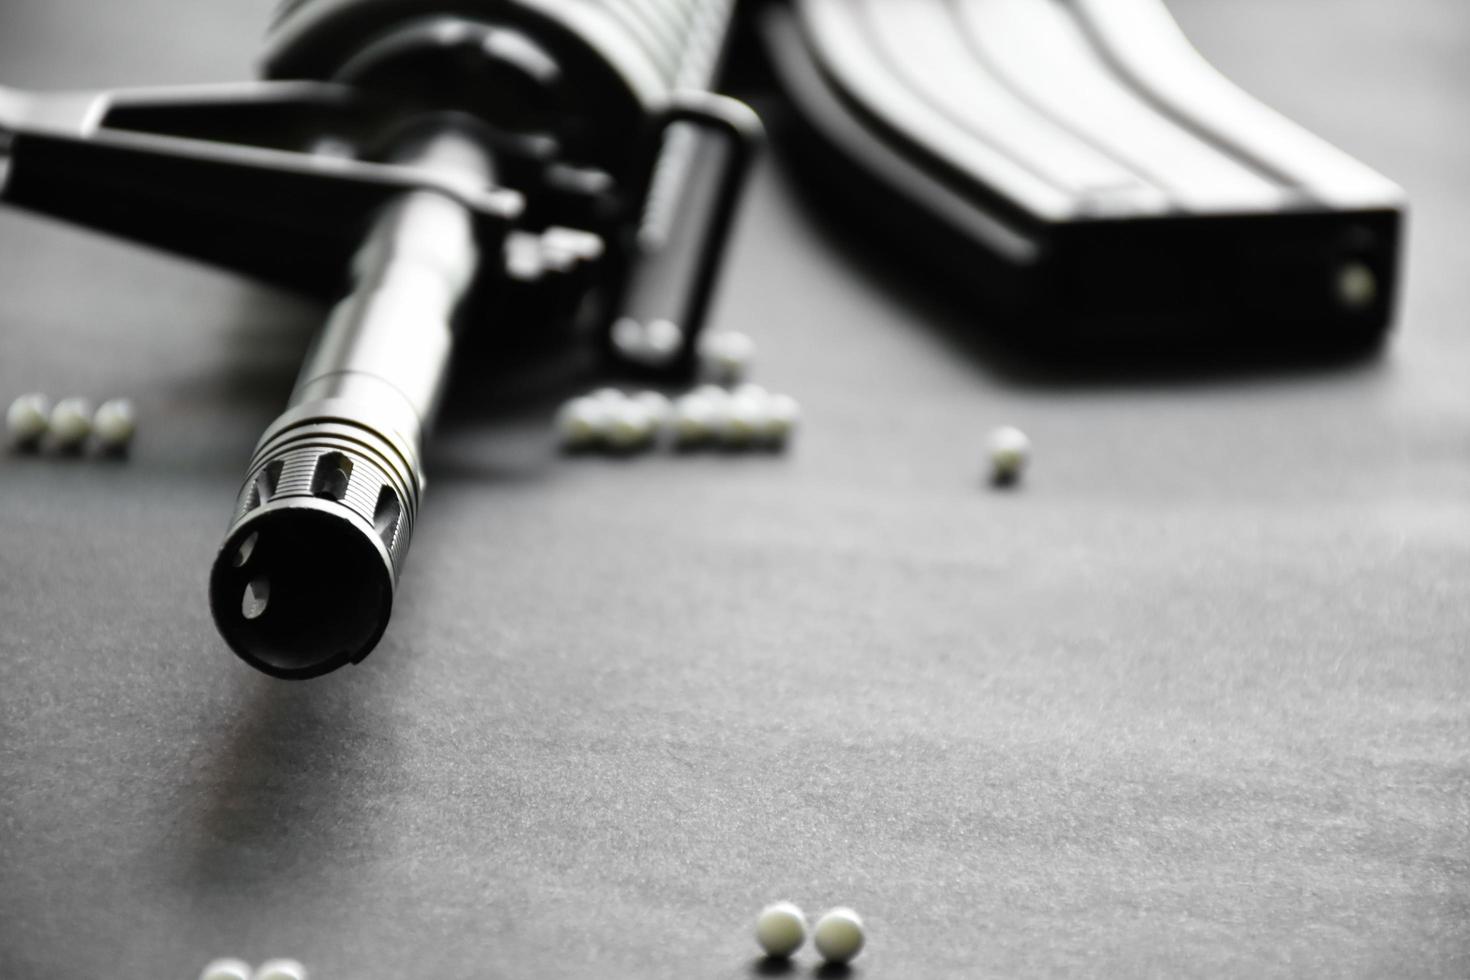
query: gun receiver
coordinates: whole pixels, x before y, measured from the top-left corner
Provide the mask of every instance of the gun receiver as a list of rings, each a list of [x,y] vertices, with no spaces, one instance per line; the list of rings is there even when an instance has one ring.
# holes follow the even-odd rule
[[[257,445],[209,583],[210,603],[220,633],[241,659],[278,678],[308,678],[365,658],[386,628],[424,490],[422,460],[459,332],[478,329],[507,292],[540,288],[575,295],[557,304],[599,329],[605,349],[637,367],[672,372],[688,369],[760,124],[748,107],[709,92],[729,30],[734,0],[629,0],[600,6],[565,0],[478,0],[433,7],[414,0],[297,0],[283,4],[269,37],[263,81],[241,85],[45,96],[0,89],[0,200],[337,299],[304,364],[290,402]],[[676,326],[674,346],[644,344],[645,326],[657,320]]]

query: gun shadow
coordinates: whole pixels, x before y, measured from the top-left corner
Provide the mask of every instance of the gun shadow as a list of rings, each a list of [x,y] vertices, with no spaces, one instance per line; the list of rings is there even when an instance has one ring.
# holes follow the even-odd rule
[[[194,781],[183,789],[186,882],[191,897],[251,922],[288,892],[331,888],[318,877],[328,868],[348,869],[371,861],[385,829],[372,817],[377,802],[402,792],[407,779],[395,726],[383,717],[389,709],[380,671],[368,670],[308,683],[285,682],[262,676],[245,677],[237,710],[205,735]]]

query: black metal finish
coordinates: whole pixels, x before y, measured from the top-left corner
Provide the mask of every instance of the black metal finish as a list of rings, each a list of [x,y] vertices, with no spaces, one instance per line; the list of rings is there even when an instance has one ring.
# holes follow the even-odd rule
[[[257,449],[229,532],[211,574],[210,603],[221,634],[242,658],[268,673],[290,678],[315,676],[368,655],[386,626],[425,483],[421,461],[423,440],[436,415],[454,344],[455,315],[477,275],[481,257],[471,212],[455,200],[427,191],[413,191],[385,206],[352,262],[353,288],[335,307],[305,363],[286,412],[268,428]],[[427,142],[407,148],[403,159],[430,170],[488,183],[492,169],[485,149],[471,136],[442,128]]]
[[[1131,340],[1153,350],[1211,344],[1342,350],[1374,344],[1392,320],[1404,195],[1394,184],[1233,88],[1191,49],[1159,0],[1069,0],[1065,4],[1003,0],[797,0],[768,10],[761,27],[769,60],[800,121],[786,134],[799,162],[814,174],[811,188],[925,272],[945,274],[1026,342],[1048,347],[1112,347]]]
[[[599,331],[603,348],[629,368],[688,371],[761,126],[748,107],[710,92],[730,32],[735,0],[293,0],[282,7],[269,36],[261,83],[42,97],[0,88],[0,200],[189,255],[337,301],[286,410],[260,440],[211,579],[210,600],[223,636],[247,662],[279,677],[310,677],[366,656],[385,628],[421,501],[423,442],[432,426],[458,333],[492,325],[505,308],[540,309]],[[806,124],[793,132],[801,161],[821,168],[814,194],[838,196],[848,214],[873,222],[928,274],[940,269],[1034,334],[1107,345],[1130,333],[1168,344],[1256,335],[1276,344],[1365,345],[1380,336],[1393,310],[1403,197],[1392,184],[1229,87],[1192,54],[1158,0],[796,0],[769,5],[763,25],[771,64]]]
[[[494,318],[495,299],[509,289],[577,290],[541,307],[584,318],[607,334],[630,296],[648,309],[650,290],[628,286],[658,279],[656,311],[677,320],[683,348],[656,368],[685,368],[712,291],[739,190],[761,129],[750,109],[708,92],[733,12],[731,0],[622,0],[604,7],[561,0],[449,0],[431,9],[419,3],[310,0],[285,6],[272,31],[265,64],[269,82],[188,89],[39,96],[0,89],[0,199],[327,297],[340,297],[304,366],[287,411],[263,434],[209,581],[211,607],[222,635],[242,659],[279,678],[310,678],[367,656],[387,625],[423,492],[422,448],[440,402],[458,332],[486,325],[466,322],[468,312]],[[712,195],[686,195],[694,165],[675,136],[682,125],[720,153]],[[671,201],[678,210],[678,256],[648,231]]]

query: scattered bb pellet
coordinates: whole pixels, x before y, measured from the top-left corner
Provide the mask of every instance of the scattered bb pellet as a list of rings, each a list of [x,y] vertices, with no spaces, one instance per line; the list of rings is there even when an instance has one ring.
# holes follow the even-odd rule
[[[56,446],[63,449],[71,449],[80,445],[91,433],[92,423],[92,406],[86,399],[78,397],[69,397],[59,400],[51,411],[48,424],[50,434]]]
[[[800,406],[796,399],[788,394],[771,394],[768,404],[767,426],[765,436],[771,442],[782,443],[789,439],[799,424],[801,416]]]
[[[825,961],[835,964],[847,964],[860,953],[865,943],[865,932],[863,924],[856,912],[849,908],[839,907],[831,910],[822,916],[817,923],[812,934],[814,946]]]
[[[307,972],[305,968],[299,961],[284,958],[267,961],[260,966],[254,974],[253,980],[306,980]]]
[[[801,947],[807,937],[807,923],[804,915],[799,907],[788,901],[780,901],[765,907],[757,918],[755,933],[758,944],[770,957],[789,957]]]
[[[212,961],[206,965],[200,975],[198,980],[251,980],[252,974],[250,965],[242,960],[234,958],[221,958]]]
[[[747,335],[737,331],[718,331],[705,334],[701,339],[698,351],[698,357],[701,373],[707,377],[727,383],[742,381],[749,373],[755,358],[755,342]]]
[[[681,446],[692,446],[703,442],[713,436],[718,420],[717,406],[709,399],[697,393],[690,393],[677,399],[674,404],[673,425],[675,440]]]
[[[38,442],[47,431],[51,406],[46,396],[38,393],[28,393],[20,396],[11,403],[7,411],[6,420],[7,434],[14,445],[29,446]]]
[[[607,409],[598,399],[584,396],[572,399],[562,405],[557,414],[556,425],[559,440],[565,448],[582,448],[595,444],[601,437],[606,423]]]
[[[136,430],[136,416],[132,402],[124,398],[106,400],[98,408],[92,419],[92,427],[99,446],[105,450],[116,452],[126,448],[134,437]]]
[[[988,453],[992,477],[997,483],[1008,483],[1017,481],[1029,462],[1031,452],[1031,444],[1029,438],[1018,429],[1010,426],[1003,426],[992,431],[988,439]]]
[[[650,410],[634,399],[625,398],[611,407],[605,433],[606,442],[615,449],[628,450],[642,447],[651,442],[656,431],[656,423]]]
[[[661,432],[668,428],[672,420],[673,407],[669,398],[656,391],[649,390],[638,392],[632,399],[646,410],[652,419],[656,428]]]

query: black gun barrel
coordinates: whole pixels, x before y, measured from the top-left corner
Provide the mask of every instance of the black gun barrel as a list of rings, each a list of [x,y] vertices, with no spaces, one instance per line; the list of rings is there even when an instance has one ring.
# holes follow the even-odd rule
[[[351,292],[336,304],[306,360],[286,411],[266,430],[252,459],[231,526],[211,571],[210,603],[219,631],[239,657],[263,671],[284,678],[308,678],[360,660],[374,648],[388,621],[424,486],[420,449],[437,410],[454,341],[455,312],[475,277],[479,258],[470,214],[456,201],[432,191],[411,191],[384,207],[353,262]],[[490,156],[467,135],[449,129],[418,143],[398,161],[489,184]]]
[[[570,159],[605,168],[619,191],[623,216],[606,234],[625,268],[603,297],[644,312],[682,311],[686,328],[701,320],[733,201],[751,123],[727,107],[690,108],[689,99],[708,85],[728,32],[732,0],[628,0],[602,8],[559,0],[473,1],[451,14],[401,0],[370,4],[306,0],[283,7],[265,63],[269,76],[323,78],[370,91],[425,100],[494,132],[539,128]],[[282,678],[312,678],[368,656],[387,625],[424,486],[420,451],[438,403],[451,353],[456,311],[478,278],[496,279],[501,256],[477,256],[474,216],[453,199],[427,190],[408,192],[383,210],[354,263],[352,291],[335,308],[305,365],[288,408],[266,431],[255,452],[226,538],[211,573],[210,602],[219,631],[238,656],[263,671]],[[463,134],[448,133],[393,163],[421,166],[486,188],[494,178],[488,153]],[[736,149],[718,179],[725,192],[706,205],[687,206],[681,193],[697,149],[717,157],[721,145]],[[657,201],[680,211],[680,221],[702,228],[693,246],[680,237],[679,255],[662,255],[640,229]],[[661,266],[686,252],[693,256],[672,289],[651,293],[644,280],[665,281]]]
[[[233,651],[254,667],[281,678],[312,678],[368,656],[387,626],[424,489],[422,450],[441,398],[460,321],[556,320],[572,334],[596,334],[605,351],[629,367],[674,372],[690,367],[740,187],[760,134],[751,110],[709,90],[731,28],[735,0],[454,0],[287,0],[272,27],[261,83],[46,96],[0,89],[0,200],[216,263],[317,295],[341,295],[308,356],[288,406],[259,440],[210,577],[209,598],[218,629]],[[672,324],[682,343],[673,351],[609,342],[651,323]]]

